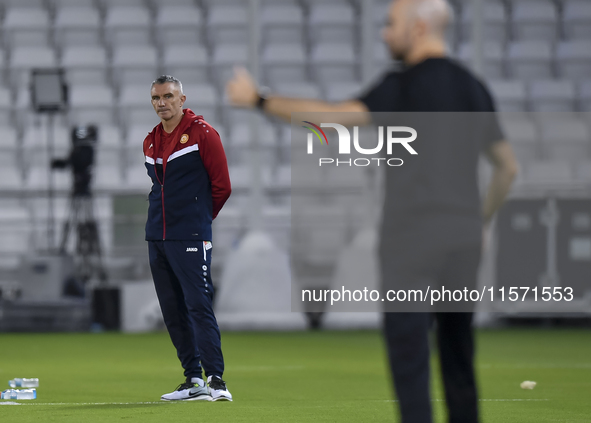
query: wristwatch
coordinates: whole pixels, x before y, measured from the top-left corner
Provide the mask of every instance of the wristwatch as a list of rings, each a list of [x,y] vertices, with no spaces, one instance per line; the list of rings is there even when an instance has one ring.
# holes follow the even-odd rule
[[[268,99],[271,92],[270,88],[268,87],[264,87],[264,86],[259,88],[258,93],[258,99],[256,103],[256,108],[260,110],[264,111],[264,107],[266,102]]]

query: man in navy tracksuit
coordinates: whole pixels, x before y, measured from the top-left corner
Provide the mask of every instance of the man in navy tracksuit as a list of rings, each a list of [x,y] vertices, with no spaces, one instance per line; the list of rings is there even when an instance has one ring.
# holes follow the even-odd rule
[[[219,135],[214,128],[189,109],[182,108],[186,98],[182,91],[182,84],[175,77],[162,76],[152,83],[151,92],[152,104],[161,121],[144,140],[143,148],[147,171],[153,183],[149,198],[149,209],[146,227],[146,239],[149,245],[149,259],[156,290],[166,326],[183,367],[186,381],[178,386],[176,390],[162,396],[162,400],[233,400],[222,378],[224,367],[220,333],[212,307],[213,289],[211,276],[212,222],[230,195],[231,189],[226,158]],[[207,378],[207,385],[202,378],[202,364]]]

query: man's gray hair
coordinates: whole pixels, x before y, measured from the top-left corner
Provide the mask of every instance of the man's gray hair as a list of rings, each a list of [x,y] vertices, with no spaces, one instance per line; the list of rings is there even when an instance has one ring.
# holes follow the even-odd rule
[[[183,94],[183,89],[182,84],[180,80],[170,75],[162,75],[152,82],[151,87],[151,89],[154,85],[158,84],[173,83],[178,87],[181,94]]]

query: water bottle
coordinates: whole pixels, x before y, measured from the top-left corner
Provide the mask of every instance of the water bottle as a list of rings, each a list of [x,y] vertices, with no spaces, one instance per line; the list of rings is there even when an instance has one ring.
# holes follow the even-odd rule
[[[8,400],[19,400],[36,399],[37,395],[36,394],[36,389],[9,389],[1,392],[1,399]]]
[[[39,386],[39,379],[37,378],[16,378],[14,379],[9,381],[9,386],[12,388],[22,387],[25,388],[35,388]]]

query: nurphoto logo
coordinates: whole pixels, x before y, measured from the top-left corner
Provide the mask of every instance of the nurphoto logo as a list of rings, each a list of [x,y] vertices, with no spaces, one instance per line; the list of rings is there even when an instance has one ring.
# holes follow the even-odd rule
[[[359,154],[380,156],[369,158],[364,157],[353,159],[323,157],[319,159],[319,166],[327,165],[344,166],[366,166],[375,165],[380,166],[381,162],[389,166],[401,166],[405,162],[400,158],[396,158],[380,157],[385,144],[386,146],[386,155],[390,157],[393,153],[393,146],[397,144],[402,145],[410,155],[417,155],[416,150],[409,144],[417,139],[417,131],[411,127],[403,126],[378,126],[378,138],[377,145],[372,148],[364,148],[360,145],[359,136],[359,130],[358,126],[353,126],[353,147]],[[332,128],[337,131],[338,139],[338,156],[351,154],[351,138],[349,130],[343,125],[335,123],[322,123],[318,126],[308,121],[302,121],[308,125],[302,127],[314,132],[307,134],[307,154],[313,154],[314,133],[322,146],[322,143],[328,145],[328,138],[322,128]],[[406,136],[401,136],[398,134],[406,134]]]

